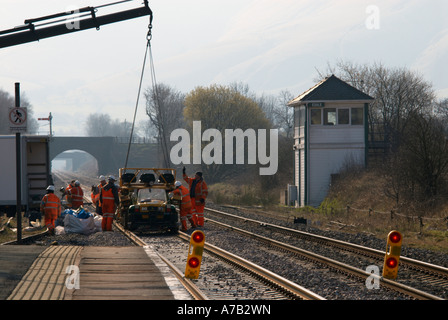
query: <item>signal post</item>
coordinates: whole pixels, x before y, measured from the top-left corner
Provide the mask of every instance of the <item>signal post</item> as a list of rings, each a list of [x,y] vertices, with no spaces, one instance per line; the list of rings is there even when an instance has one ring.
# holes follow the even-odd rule
[[[387,239],[386,252],[384,261],[383,272],[383,277],[389,279],[395,280],[397,278],[399,262],[402,244],[402,234],[399,232],[394,230],[389,233]]]
[[[185,272],[185,277],[191,279],[198,279],[199,275],[202,258],[203,250],[205,242],[205,235],[201,230],[197,230],[192,233],[189,248],[188,255]]]

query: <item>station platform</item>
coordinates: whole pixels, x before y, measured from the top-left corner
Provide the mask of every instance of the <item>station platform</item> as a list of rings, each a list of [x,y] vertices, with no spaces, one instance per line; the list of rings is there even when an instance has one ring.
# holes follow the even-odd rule
[[[0,249],[0,300],[192,300],[191,296],[178,281],[175,276],[152,248],[132,246],[126,247],[64,246],[52,246],[48,247],[20,245],[2,245]]]

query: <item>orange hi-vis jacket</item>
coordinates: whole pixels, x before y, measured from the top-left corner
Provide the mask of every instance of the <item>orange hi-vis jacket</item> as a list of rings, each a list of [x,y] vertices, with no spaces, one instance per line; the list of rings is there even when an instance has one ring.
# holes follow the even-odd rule
[[[181,209],[187,209],[187,210],[191,208],[191,201],[190,194],[189,190],[185,187],[181,185],[181,186],[174,190],[172,194],[181,196]]]
[[[70,207],[72,205],[72,201],[71,190],[73,188],[72,185],[69,184],[66,188],[65,191],[67,202],[67,203]]]
[[[112,188],[107,188],[109,189],[102,188],[101,190],[102,208],[103,218],[112,218],[115,212],[116,207],[115,204],[115,199]]]
[[[45,194],[41,202],[41,207],[40,205],[41,210],[45,215],[46,217],[54,219],[57,219],[61,212],[61,204],[60,200],[56,195],[52,193]]]
[[[99,193],[95,194],[92,191],[91,196],[92,203],[95,205],[98,205],[99,201],[99,195],[100,197]]]
[[[196,184],[194,192],[195,203],[198,205],[201,205],[201,199],[206,199],[208,195],[208,189],[207,185],[203,179],[200,179]],[[190,189],[195,179],[189,177],[185,174],[183,174],[183,177],[185,181],[189,184]]]
[[[72,204],[73,208],[77,209],[78,208],[83,204],[83,192],[81,188],[82,187],[73,187],[71,188]]]
[[[98,188],[98,206],[101,207],[102,205],[101,201],[100,200],[100,196],[102,188],[107,184],[103,185],[101,183],[97,186]]]

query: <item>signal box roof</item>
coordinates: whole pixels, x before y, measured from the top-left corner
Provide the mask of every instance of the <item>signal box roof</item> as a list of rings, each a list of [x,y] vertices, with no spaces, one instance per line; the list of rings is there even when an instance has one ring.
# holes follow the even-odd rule
[[[347,101],[370,102],[374,100],[372,97],[355,88],[352,86],[333,75],[326,78],[288,103],[289,107],[290,106],[312,102],[328,102]]]

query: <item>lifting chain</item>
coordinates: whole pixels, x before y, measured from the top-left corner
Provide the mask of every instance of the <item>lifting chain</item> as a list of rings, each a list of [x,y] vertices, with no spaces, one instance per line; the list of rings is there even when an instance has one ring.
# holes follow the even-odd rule
[[[152,24],[151,22],[148,26],[148,32],[146,37],[147,39],[147,41],[151,41],[152,37]]]

